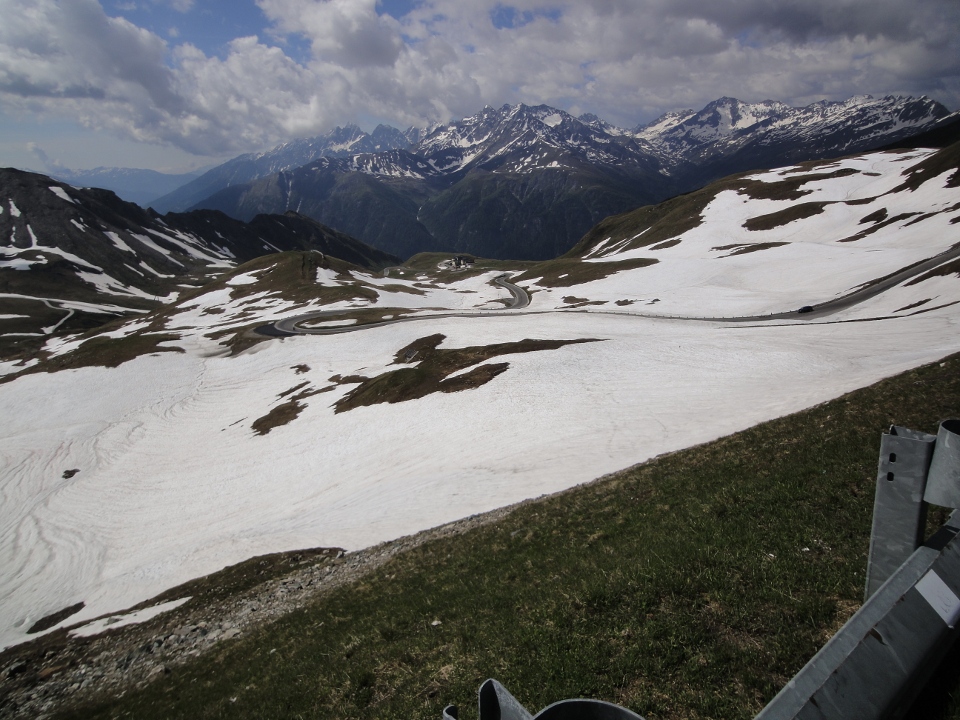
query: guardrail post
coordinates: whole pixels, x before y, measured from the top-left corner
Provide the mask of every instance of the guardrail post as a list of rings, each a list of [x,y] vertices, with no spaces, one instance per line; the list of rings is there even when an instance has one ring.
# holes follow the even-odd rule
[[[960,508],[960,419],[942,421],[937,436],[896,426],[882,436],[867,576],[866,599],[863,605],[759,714],[755,720],[889,720],[903,715],[960,632],[960,509],[955,509],[947,523],[923,543],[926,503]],[[481,686],[478,699],[480,720],[643,720],[639,716],[619,706],[602,701],[581,699],[561,700],[533,716],[499,683],[490,679]],[[443,712],[444,720],[458,719],[457,707],[449,705]]]
[[[877,477],[872,529],[866,576],[865,599],[869,599],[896,570],[922,543],[926,517],[925,488],[936,436],[892,425],[889,432],[882,435]]]
[[[922,529],[925,501],[942,505],[960,504],[960,419],[943,421],[937,437],[895,426],[882,438],[867,589],[868,596],[863,605],[757,716],[755,720],[889,720],[903,716],[941,659],[960,634],[960,510],[955,509],[947,523],[889,573],[889,564],[916,542]],[[897,519],[898,508],[907,515]]]
[[[934,453],[930,465],[924,500],[929,503],[952,508],[960,508],[960,419],[950,419],[942,422],[939,428]]]

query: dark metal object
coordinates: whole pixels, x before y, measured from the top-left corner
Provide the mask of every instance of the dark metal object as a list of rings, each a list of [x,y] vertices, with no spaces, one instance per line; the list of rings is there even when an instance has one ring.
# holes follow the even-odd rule
[[[956,638],[958,631],[954,628],[960,609],[960,512],[955,512],[948,523],[924,546],[915,552],[781,691],[755,719],[760,720],[842,720],[898,718],[906,712],[925,682]]]
[[[960,508],[960,421],[949,420],[942,422],[937,436],[896,426],[882,436],[864,605],[757,716],[755,720],[894,720],[905,713],[959,634],[960,617],[960,510],[956,509],[946,524],[923,544],[926,502]],[[596,700],[566,700],[552,704],[533,717],[503,686],[491,678],[479,690],[479,720],[643,720],[639,716],[619,706]],[[457,707],[449,706],[443,711],[443,720],[458,720]]]
[[[933,457],[930,466],[924,499],[929,503],[952,508],[960,508],[960,419],[950,419],[942,422],[939,428]]]
[[[922,543],[926,516],[926,504],[923,500],[928,470],[934,450],[936,436],[892,425],[889,432],[882,435],[877,478],[869,556],[866,577],[865,600],[870,598],[880,587],[910,556]]]
[[[528,711],[496,680],[489,679],[481,685],[478,695],[480,720],[644,720],[641,716],[614,704],[597,700],[577,699],[565,700],[552,704],[534,716]],[[443,710],[443,720],[458,720],[458,711],[456,706],[451,705]]]
[[[938,437],[896,426],[882,437],[865,604],[757,716],[756,720],[803,720],[892,719],[902,717],[959,633],[955,628],[960,615],[960,510],[955,510],[948,522],[929,540],[921,546],[926,502],[960,507],[960,420],[943,421]]]

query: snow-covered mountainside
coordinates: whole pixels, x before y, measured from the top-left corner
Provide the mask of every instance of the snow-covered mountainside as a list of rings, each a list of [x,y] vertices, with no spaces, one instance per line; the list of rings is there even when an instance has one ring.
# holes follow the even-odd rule
[[[777,101],[749,104],[730,98],[717,99],[699,112],[685,111],[668,114],[648,126],[628,132],[589,114],[578,118],[546,105],[487,107],[476,115],[423,132],[419,141],[407,150],[359,154],[336,162],[326,159],[246,183],[221,183],[221,190],[199,201],[196,207],[215,208],[237,218],[294,208],[387,251],[406,256],[415,252],[442,248],[500,258],[545,259],[567,251],[583,233],[606,216],[686,192],[731,173],[873,149],[943,123],[949,112],[930,98],[864,97],[795,109]],[[370,227],[368,204],[388,205],[395,221]]]
[[[636,172],[658,172],[660,168],[648,143],[634,138],[598,120],[588,124],[564,112],[545,105],[532,107],[520,104],[496,109],[487,107],[476,115],[436,129],[425,137],[413,150],[441,173],[452,174],[475,168],[501,173],[526,174],[542,168],[577,167],[599,167],[615,169],[625,174]]]
[[[731,178],[691,194],[606,220],[586,235],[567,257],[600,267],[645,259],[655,263],[633,274],[644,277],[641,284],[620,273],[626,286],[643,287],[646,295],[636,301],[656,302],[657,314],[709,317],[765,315],[791,309],[791,301],[801,305],[827,302],[859,288],[869,288],[874,281],[898,269],[943,252],[960,256],[960,169],[960,143],[938,152],[923,149],[862,155]],[[960,270],[960,261],[952,260],[877,299],[847,313],[925,311],[943,300],[934,287],[953,288],[951,273]],[[614,301],[617,285],[608,281],[579,287],[592,300]],[[837,285],[833,296],[824,293],[825,277]],[[543,290],[557,296],[560,290],[547,288]]]
[[[887,144],[931,127],[949,115],[945,107],[926,97],[916,98],[858,96],[842,102],[820,102],[804,107],[794,108],[778,102],[745,103],[733,98],[719,98],[697,113],[689,112],[668,115],[635,132],[635,136],[648,141],[665,161],[674,164],[673,172],[684,174],[698,171],[706,180],[747,169],[769,167],[787,161],[846,155]]]
[[[210,210],[161,216],[124,201],[109,191],[75,188],[42,175],[12,170],[0,170],[0,350],[5,354],[42,343],[45,337],[59,330],[90,328],[123,314],[142,314],[246,260],[283,250],[314,248],[365,266],[378,267],[395,263],[396,259],[301,216],[263,216],[247,224]]]
[[[319,546],[362,547],[543,493],[553,492],[663,453],[696,444],[821,402],[887,376],[960,350],[960,148],[885,152],[734,177],[687,196],[611,219],[596,227],[568,256],[543,263],[469,262],[448,254],[423,256],[376,274],[311,251],[256,258],[162,309],[102,333],[58,337],[46,343],[47,361],[29,368],[7,366],[0,391],[0,646],[22,642],[36,621],[70,607],[60,627],[119,611],[189,579],[261,553]]]

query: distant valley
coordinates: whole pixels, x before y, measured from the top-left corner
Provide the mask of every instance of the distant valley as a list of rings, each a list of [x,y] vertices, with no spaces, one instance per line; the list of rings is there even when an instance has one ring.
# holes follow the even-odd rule
[[[146,207],[155,199],[171,192],[200,176],[202,172],[176,174],[164,173],[145,169],[99,167],[89,170],[72,170],[65,168],[54,168],[48,171],[49,175],[57,180],[68,183],[78,188],[89,187],[111,190],[124,200]]]

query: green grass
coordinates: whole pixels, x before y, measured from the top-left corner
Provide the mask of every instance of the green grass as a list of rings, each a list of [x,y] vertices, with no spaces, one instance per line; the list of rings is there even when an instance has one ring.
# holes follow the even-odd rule
[[[184,666],[140,690],[62,716],[72,718],[437,718],[447,701],[461,704],[461,718],[474,718],[476,688],[487,676],[499,679],[533,712],[558,699],[585,696],[621,703],[648,718],[751,718],[857,609],[862,597],[880,435],[892,422],[934,433],[939,419],[960,415],[960,356],[955,356],[804,411],[707,444],[663,457],[579,488],[520,506],[505,519],[459,536],[439,539],[402,554],[356,584],[333,591],[309,606]]]
[[[635,258],[624,260],[591,263],[564,257],[535,265],[521,274],[509,278],[512,283],[536,281],[541,287],[570,287],[591,281],[603,279],[617,272],[651,266],[659,261],[655,258]]]

